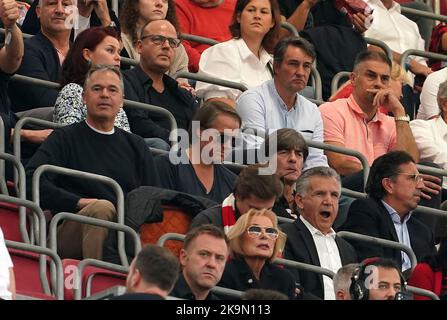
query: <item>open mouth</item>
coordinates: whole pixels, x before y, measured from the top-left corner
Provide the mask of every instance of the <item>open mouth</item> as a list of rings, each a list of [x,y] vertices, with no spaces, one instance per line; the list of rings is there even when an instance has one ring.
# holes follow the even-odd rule
[[[322,217],[326,219],[330,217],[331,216],[331,212],[329,211],[321,211],[320,214]]]

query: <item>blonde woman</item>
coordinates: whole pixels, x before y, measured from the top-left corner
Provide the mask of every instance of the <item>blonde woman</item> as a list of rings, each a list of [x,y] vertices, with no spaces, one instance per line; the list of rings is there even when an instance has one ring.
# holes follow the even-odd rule
[[[278,227],[276,214],[271,211],[266,209],[259,210],[255,209],[250,209],[247,213],[241,216],[230,230],[228,234],[231,258],[227,263],[219,286],[233,289],[243,291],[254,288],[267,289],[272,289],[287,295],[291,299],[295,299],[295,281],[293,276],[289,271],[271,263],[273,260],[281,255],[286,241],[286,235]]]

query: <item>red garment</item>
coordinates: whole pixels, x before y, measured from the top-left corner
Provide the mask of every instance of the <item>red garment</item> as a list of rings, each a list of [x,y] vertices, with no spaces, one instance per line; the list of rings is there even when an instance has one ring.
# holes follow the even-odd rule
[[[439,296],[441,294],[442,278],[442,271],[433,271],[431,267],[426,263],[417,264],[410,277],[408,281],[409,285],[432,291]],[[420,296],[415,294],[414,297],[415,300],[430,300],[430,297]]]
[[[330,97],[329,102],[332,102],[336,100],[341,99],[349,98],[353,91],[353,88],[351,83],[348,84],[344,86],[332,96]],[[378,111],[385,114],[389,114],[388,113],[384,107],[379,107]]]
[[[221,42],[229,40],[232,38],[229,28],[236,3],[236,0],[226,0],[220,5],[216,7],[208,8],[201,7],[191,0],[175,0],[177,16],[182,32],[212,39]],[[186,41],[182,41],[189,58],[189,64],[188,68],[190,72],[197,72],[199,68],[198,66],[201,54],[209,45]]]

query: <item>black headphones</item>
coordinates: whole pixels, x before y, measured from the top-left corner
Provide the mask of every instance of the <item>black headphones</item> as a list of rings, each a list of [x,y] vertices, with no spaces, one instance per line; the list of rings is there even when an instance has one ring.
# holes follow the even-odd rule
[[[349,290],[352,300],[369,300],[369,289],[366,285],[367,279],[371,274],[371,272],[366,273],[366,268],[373,265],[382,258],[375,257],[373,258],[369,258],[360,263],[358,267],[356,267],[352,274],[351,279],[351,284]],[[399,274],[401,283],[401,292],[396,293],[395,300],[404,300],[404,294],[403,294],[406,290],[406,282],[405,278],[399,268],[396,268]]]

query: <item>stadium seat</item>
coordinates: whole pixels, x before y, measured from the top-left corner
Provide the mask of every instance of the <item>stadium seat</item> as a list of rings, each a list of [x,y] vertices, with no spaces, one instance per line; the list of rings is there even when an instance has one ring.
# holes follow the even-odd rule
[[[141,226],[140,231],[140,237],[142,245],[149,243],[156,244],[161,235],[168,233],[174,233],[187,234],[192,218],[190,214],[177,207],[164,205],[163,208],[163,221],[158,223],[146,223]],[[181,242],[170,240],[166,242],[165,246],[178,257],[183,244]]]
[[[122,272],[118,272],[108,269],[91,265],[87,265],[82,272],[81,283],[82,292],[80,298],[84,298],[91,295],[102,291],[117,285],[125,286],[127,274]],[[80,261],[73,259],[65,259],[62,261],[64,270],[64,296],[65,300],[71,300],[75,299],[74,283],[74,270],[78,270],[78,268]]]

